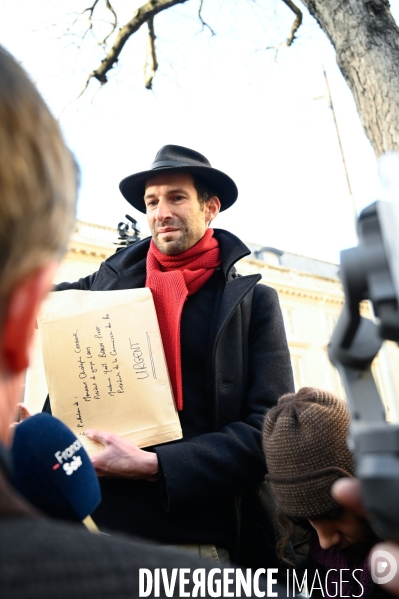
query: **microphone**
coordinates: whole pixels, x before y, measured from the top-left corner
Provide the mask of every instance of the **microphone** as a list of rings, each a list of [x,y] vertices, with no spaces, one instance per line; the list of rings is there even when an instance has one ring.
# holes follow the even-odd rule
[[[101,502],[101,493],[97,475],[88,455],[79,440],[66,425],[56,418],[46,413],[40,413],[28,418],[16,426],[11,451],[13,462],[12,482],[21,495],[42,511],[54,518],[83,522],[92,532],[99,532],[90,515]]]

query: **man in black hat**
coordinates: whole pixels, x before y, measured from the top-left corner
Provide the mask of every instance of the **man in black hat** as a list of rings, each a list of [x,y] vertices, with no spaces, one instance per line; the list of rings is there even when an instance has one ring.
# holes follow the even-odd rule
[[[78,176],[76,164],[63,139],[57,123],[34,86],[18,62],[0,46],[0,369],[0,591],[1,599],[133,599],[137,597],[174,597],[191,596],[193,587],[202,598],[221,595],[221,587],[230,591],[236,587],[232,572],[219,573],[193,556],[181,551],[163,549],[136,539],[93,534],[80,524],[56,521],[47,517],[24,499],[13,486],[12,466],[8,449],[13,434],[10,425],[15,419],[29,357],[36,319],[47,293],[51,289],[54,273],[67,247],[69,235],[74,223]],[[244,591],[245,596],[258,597],[269,588],[256,577],[249,593]],[[46,476],[40,482],[50,492],[50,486]],[[245,580],[242,574],[237,580]]]
[[[87,436],[104,444],[104,451],[94,457],[93,462],[101,479],[103,502],[93,516],[98,526],[146,536],[161,543],[190,546],[217,559],[228,552],[234,559],[238,558],[240,518],[240,499],[243,491],[262,481],[265,471],[261,442],[262,421],[266,410],[275,404],[280,396],[293,390],[292,374],[282,317],[276,292],[265,285],[257,285],[261,275],[238,276],[233,264],[251,252],[238,238],[226,231],[208,228],[217,214],[235,203],[238,193],[235,183],[225,174],[211,167],[207,159],[196,151],[169,144],[160,150],[150,170],[127,177],[120,184],[121,193],[138,210],[147,214],[152,236],[117,252],[102,264],[98,272],[75,283],[62,283],[57,290],[72,289],[105,290],[150,287],[153,293],[170,376],[183,431],[183,440],[143,450],[110,433],[88,430]]]

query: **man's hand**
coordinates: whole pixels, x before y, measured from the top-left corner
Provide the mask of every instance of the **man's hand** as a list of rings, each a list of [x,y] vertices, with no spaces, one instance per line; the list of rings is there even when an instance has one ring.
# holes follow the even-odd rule
[[[19,412],[17,416],[18,420],[15,421],[10,424],[10,428],[14,428],[16,426],[21,422],[32,416],[31,412],[28,409],[24,403],[18,403],[17,406],[18,412]]]
[[[17,406],[19,408],[20,412],[20,417],[19,421],[21,422],[32,416],[32,414],[29,410],[24,403],[18,403]]]
[[[342,505],[355,511],[360,515],[367,518],[367,515],[362,504],[360,490],[360,485],[359,480],[343,478],[337,481],[333,486],[332,493],[336,500]],[[375,550],[382,550],[388,552],[396,561],[399,567],[399,545],[392,542],[386,542],[382,543],[379,543],[374,546],[369,556],[369,566],[370,564],[370,557]],[[384,584],[383,587],[393,594],[399,597],[399,568],[392,580]]]
[[[159,468],[157,454],[142,450],[132,443],[128,443],[115,434],[89,429],[84,432],[88,439],[104,444],[104,450],[92,457],[92,462],[98,476],[138,479],[153,481],[157,480]]]

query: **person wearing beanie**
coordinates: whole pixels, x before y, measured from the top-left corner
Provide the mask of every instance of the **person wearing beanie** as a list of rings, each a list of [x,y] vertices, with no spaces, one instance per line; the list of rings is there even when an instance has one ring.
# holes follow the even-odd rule
[[[308,590],[314,587],[311,597],[345,596],[376,597],[380,590],[373,584],[367,563],[367,553],[376,538],[367,521],[351,510],[340,506],[331,495],[331,487],[338,478],[354,476],[354,458],[347,445],[350,419],[350,413],[344,401],[324,390],[305,387],[296,392],[283,395],[276,406],[269,411],[265,419],[263,430],[263,445],[268,472],[267,476],[279,507],[279,518],[288,533],[281,543],[287,543],[293,531],[294,524],[302,525],[310,531],[307,571]]]

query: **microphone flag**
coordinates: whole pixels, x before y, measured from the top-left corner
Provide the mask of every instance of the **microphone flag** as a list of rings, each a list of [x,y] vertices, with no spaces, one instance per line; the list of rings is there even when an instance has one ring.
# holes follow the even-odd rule
[[[42,511],[55,518],[77,521],[82,521],[95,510],[101,501],[101,493],[97,475],[87,453],[79,440],[66,425],[56,418],[46,413],[41,413],[28,418],[16,426],[11,452],[13,460],[13,484],[20,494]]]

